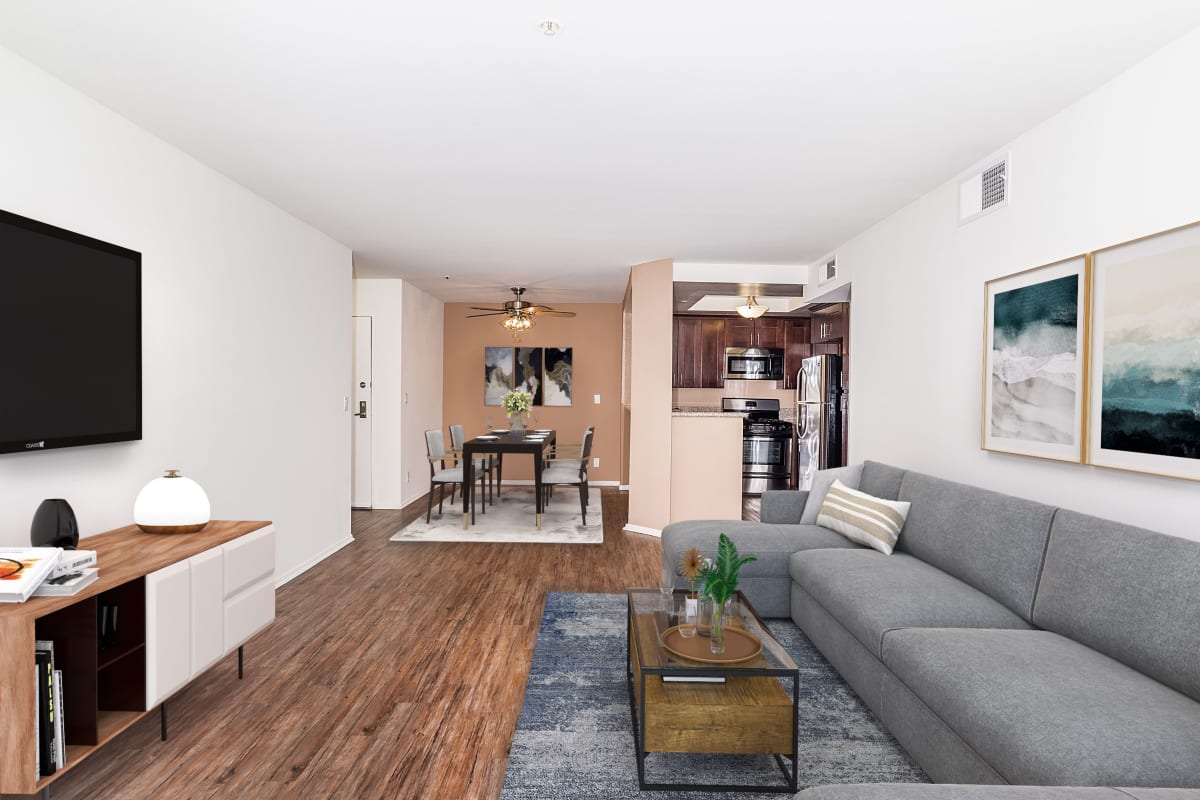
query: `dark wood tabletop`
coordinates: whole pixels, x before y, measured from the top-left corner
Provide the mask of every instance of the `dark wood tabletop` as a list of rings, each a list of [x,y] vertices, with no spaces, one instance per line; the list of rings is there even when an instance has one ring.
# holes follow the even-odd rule
[[[489,454],[497,454],[497,487],[499,490],[502,474],[502,458],[505,453],[531,454],[534,458],[536,510],[536,525],[540,529],[543,508],[541,478],[544,467],[543,456],[547,448],[551,447],[556,441],[556,430],[537,431],[527,430],[520,437],[511,431],[488,433],[487,438],[475,437],[465,442],[463,446],[464,491],[463,496],[463,527],[465,531],[474,520],[474,490],[465,488],[473,486],[474,458]]]

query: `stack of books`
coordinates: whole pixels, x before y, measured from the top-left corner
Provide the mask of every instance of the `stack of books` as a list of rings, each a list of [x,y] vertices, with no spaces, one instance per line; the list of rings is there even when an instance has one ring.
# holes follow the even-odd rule
[[[32,596],[71,596],[96,580],[99,571],[94,567],[97,560],[96,552],[88,550],[64,550],[60,548],[0,548],[0,602],[11,603],[25,602]]]
[[[38,746],[36,766],[37,776],[49,776],[66,765],[66,748],[63,717],[62,671],[56,668],[53,641],[39,639],[35,644],[35,656],[37,696],[35,722]]]

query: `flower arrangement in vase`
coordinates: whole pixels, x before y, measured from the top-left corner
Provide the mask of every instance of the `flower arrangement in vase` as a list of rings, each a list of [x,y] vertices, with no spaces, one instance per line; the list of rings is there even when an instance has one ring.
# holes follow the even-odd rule
[[[718,542],[718,551],[716,560],[705,559],[698,578],[702,581],[702,598],[712,603],[712,626],[710,640],[710,648],[713,653],[723,653],[725,648],[724,625],[725,605],[736,595],[740,570],[743,566],[758,560],[753,556],[740,557],[736,547],[726,534],[721,533]]]
[[[510,421],[510,427],[514,435],[522,436],[526,425],[526,416],[532,410],[533,398],[530,393],[520,390],[514,390],[507,393],[502,399],[502,404]]]

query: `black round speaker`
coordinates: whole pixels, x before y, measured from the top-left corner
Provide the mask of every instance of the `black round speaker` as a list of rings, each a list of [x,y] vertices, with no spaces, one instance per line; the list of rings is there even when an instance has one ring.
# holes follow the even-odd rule
[[[33,547],[60,547],[66,549],[75,549],[79,539],[79,532],[76,517],[69,503],[64,499],[45,499],[37,508],[31,526],[31,542]]]

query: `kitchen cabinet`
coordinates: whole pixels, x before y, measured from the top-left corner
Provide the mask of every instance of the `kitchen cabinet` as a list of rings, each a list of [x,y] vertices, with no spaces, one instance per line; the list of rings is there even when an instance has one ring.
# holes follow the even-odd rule
[[[802,360],[814,354],[811,342],[811,321],[807,318],[796,318],[789,320],[785,320],[787,324],[784,331],[784,389],[796,389],[796,376],[802,365]]]
[[[785,332],[791,321],[791,319],[765,316],[754,319],[746,319],[741,317],[729,318],[726,325],[726,347],[780,348],[784,347]]]
[[[811,340],[813,344],[840,341],[845,336],[846,320],[846,315],[842,304],[838,304],[815,312],[812,317]]]
[[[673,388],[719,388],[723,387],[724,351],[726,339],[726,318],[702,316],[675,316],[674,321],[674,353]]]

